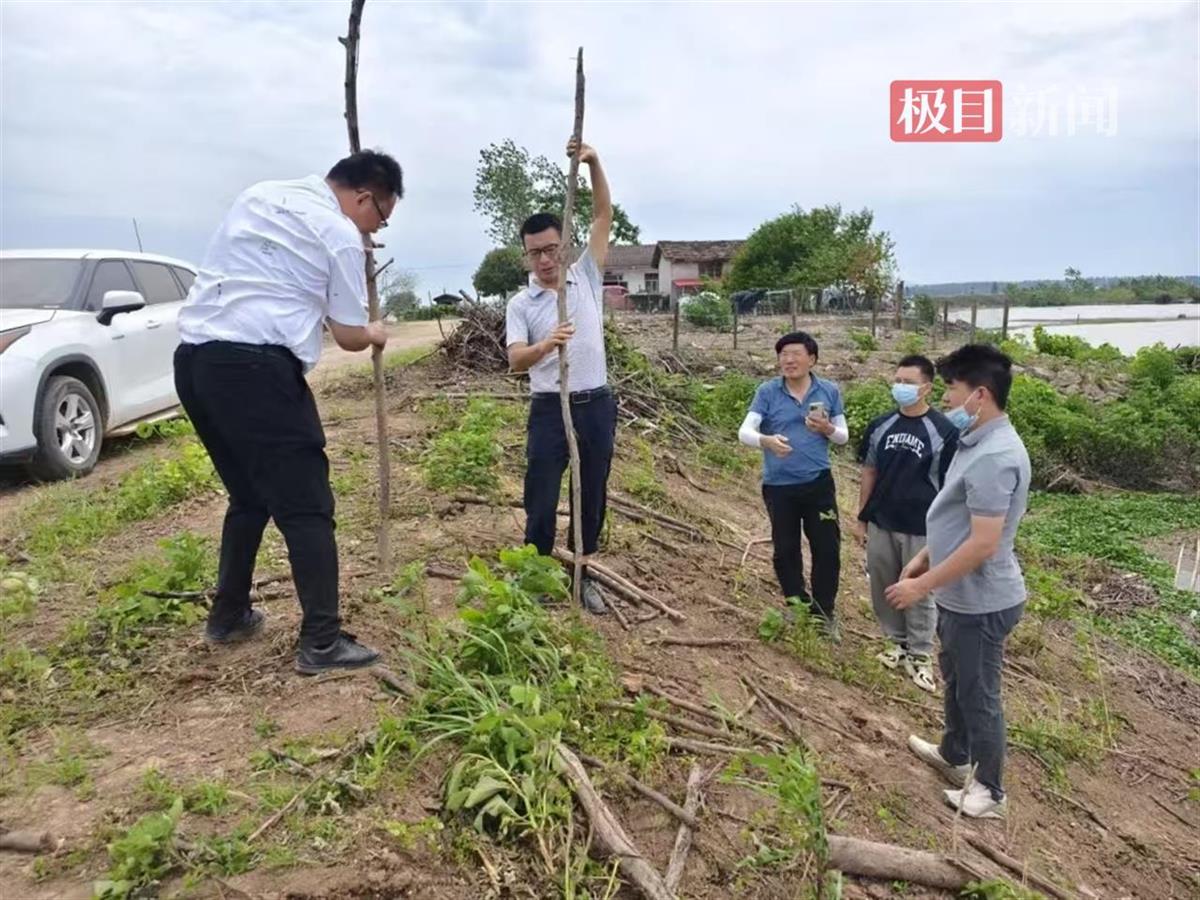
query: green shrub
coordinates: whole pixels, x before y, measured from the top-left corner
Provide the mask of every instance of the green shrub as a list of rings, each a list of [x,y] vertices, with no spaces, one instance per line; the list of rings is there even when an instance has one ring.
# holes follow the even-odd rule
[[[694,414],[699,421],[717,428],[731,435],[736,433],[750,406],[759,382],[739,372],[728,372],[711,385],[697,384],[692,404]]]
[[[866,352],[873,351],[878,349],[878,343],[875,337],[871,333],[864,331],[852,330],[848,333],[850,338],[858,350]]]
[[[1176,354],[1160,342],[1148,347],[1143,347],[1136,354],[1130,366],[1130,371],[1135,381],[1147,382],[1163,389],[1169,388],[1177,373]]]
[[[460,425],[438,435],[423,456],[422,465],[426,482],[432,489],[447,492],[464,489],[471,489],[485,493],[495,490],[498,485],[497,467],[503,450],[496,436],[508,417],[496,402],[484,399],[470,400]]]
[[[682,314],[686,321],[693,325],[700,327],[712,328],[723,331],[731,328],[733,319],[731,301],[715,293],[707,291],[681,300]]]
[[[1049,333],[1042,324],[1034,328],[1034,345],[1038,352],[1079,361],[1117,362],[1125,359],[1120,351],[1112,345],[1106,343],[1094,348],[1086,341],[1076,336]]]
[[[923,354],[926,349],[926,343],[924,338],[920,333],[906,333],[897,344],[897,351],[904,355]]]
[[[922,325],[929,326],[936,324],[938,317],[938,304],[933,298],[926,294],[919,294],[914,301],[914,309],[917,319]]]
[[[867,426],[875,417],[895,408],[896,404],[891,394],[890,384],[883,381],[874,380],[852,384],[846,388],[844,394],[844,407],[850,434],[850,448],[856,448]]]

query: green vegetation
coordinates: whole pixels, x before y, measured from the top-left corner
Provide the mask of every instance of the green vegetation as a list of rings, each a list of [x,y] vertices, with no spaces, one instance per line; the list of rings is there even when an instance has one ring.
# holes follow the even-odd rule
[[[1041,324],[1034,327],[1033,338],[1034,348],[1040,353],[1080,361],[1119,362],[1124,358],[1120,351],[1112,345],[1105,343],[1095,348],[1083,339],[1075,336],[1049,333]]]
[[[120,837],[109,844],[108,850],[112,865],[105,880],[99,881],[94,886],[97,900],[123,900],[132,896],[138,889],[154,884],[170,871],[173,866],[172,852],[174,835],[183,810],[183,798],[177,798],[168,811],[153,813],[141,818]]]
[[[1200,678],[1200,649],[1190,635],[1185,619],[1197,614],[1196,594],[1175,590],[1173,565],[1148,553],[1140,544],[1144,540],[1200,526],[1200,507],[1194,497],[1168,494],[1128,494],[1064,495],[1035,494],[1018,536],[1018,547],[1027,572],[1031,610],[1053,616],[1089,616],[1099,629],[1117,636]],[[1158,602],[1115,617],[1088,614],[1082,599],[1096,581],[1096,560],[1120,572],[1131,572],[1143,577],[1157,594]]]
[[[850,338],[858,350],[865,352],[871,352],[879,349],[879,344],[875,336],[868,331],[852,330],[848,332]]]
[[[722,331],[731,329],[733,321],[732,305],[729,299],[714,291],[705,291],[698,294],[684,298],[680,301],[683,318],[689,323],[698,327],[711,328]]]
[[[1158,275],[1121,279],[1108,287],[1099,287],[1084,277],[1078,269],[1067,268],[1062,281],[1045,281],[1027,286],[1008,284],[1004,290],[1013,306],[1051,306],[1081,304],[1124,304],[1153,302],[1162,303],[1200,300],[1200,287],[1184,279]]]
[[[697,420],[718,429],[726,436],[735,436],[749,409],[760,381],[739,372],[731,370],[712,383],[696,385],[692,403],[692,409]]]
[[[843,388],[843,403],[850,435],[849,449],[856,450],[867,427],[876,416],[895,409],[896,404],[892,396],[889,383],[882,380],[859,381]]]
[[[438,434],[422,457],[421,463],[427,485],[436,490],[449,493],[466,489],[486,494],[495,491],[499,486],[498,467],[503,449],[498,440],[498,433],[504,425],[514,420],[515,409],[487,399],[474,399],[469,402],[459,424]]]

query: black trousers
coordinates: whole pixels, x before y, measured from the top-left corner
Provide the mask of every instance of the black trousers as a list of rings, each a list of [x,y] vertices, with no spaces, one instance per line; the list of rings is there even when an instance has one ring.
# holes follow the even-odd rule
[[[771,524],[775,569],[784,597],[800,597],[819,612],[829,617],[833,615],[840,574],[840,531],[834,481],[831,472],[827,471],[811,482],[786,485],[763,485],[764,500]],[[803,563],[802,534],[807,537],[812,557],[812,592],[807,591]]]
[[[294,582],[303,611],[300,639],[303,646],[324,646],[339,634],[338,559],[334,533],[334,504],[321,420],[298,359],[286,349],[217,341],[198,345],[180,344],[174,357],[177,394],[228,493],[229,501],[223,527],[216,597],[209,618],[214,627],[236,623],[246,614],[256,557],[268,519],[272,517],[286,540]]]
[[[1001,696],[1003,655],[1006,638],[1020,621],[1024,603],[995,612],[980,614],[964,614],[938,607],[937,631],[941,644],[939,662],[945,685],[944,695],[945,729],[940,749],[943,758],[953,765],[976,764],[975,780],[989,789],[997,801],[1003,796],[1002,779],[1006,745],[1006,732]]]
[[[527,465],[524,487],[524,508],[527,514],[525,541],[535,546],[542,555],[550,554],[554,546],[557,528],[556,513],[560,497],[562,477],[569,464],[569,454],[559,396],[537,394],[532,399],[527,428]],[[597,551],[606,512],[606,492],[614,446],[616,423],[616,399],[609,389],[572,394],[571,411],[580,454],[583,553],[590,554]],[[568,531],[568,548],[574,550],[573,518]]]

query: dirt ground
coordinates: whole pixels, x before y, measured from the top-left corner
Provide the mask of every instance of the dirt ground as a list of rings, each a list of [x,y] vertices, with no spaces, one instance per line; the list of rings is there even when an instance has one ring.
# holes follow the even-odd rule
[[[707,468],[683,448],[653,445],[653,471],[666,491],[658,511],[693,524],[709,538],[696,542],[662,527],[613,514],[603,562],[687,615],[684,622],[649,617],[625,632],[612,616],[590,620],[620,672],[674,694],[736,710],[763,729],[780,724],[753,701],[740,676],[768,685],[805,713],[796,720],[825,777],[846,787],[829,789],[825,804],[831,832],[959,855],[984,873],[1018,879],[971,850],[964,837],[974,834],[1064,888],[1066,896],[1162,900],[1200,897],[1200,806],[1184,800],[1200,762],[1200,685],[1148,657],[1100,636],[1083,642],[1072,624],[1026,618],[1010,642],[1006,685],[1008,718],[1066,718],[1099,697],[1118,725],[1114,745],[1097,759],[1067,762],[1057,780],[1040,756],[1014,746],[1008,764],[1010,816],[1004,823],[958,821],[939,798],[944,784],[904,749],[909,733],[937,737],[941,702],[872,662],[880,645],[870,609],[862,549],[848,536],[857,497],[856,468],[841,456],[835,468],[844,538],[840,606],[847,634],[832,653],[846,663],[840,678],[820,672],[778,644],[673,647],[654,643],[660,636],[756,639],[759,619],[779,601],[768,551],[746,544],[768,534],[754,466],[732,474]],[[87,791],[51,784],[0,791],[0,826],[49,830],[62,847],[40,858],[0,852],[0,895],[15,900],[85,899],[106,867],[104,842],[138,816],[138,786],[151,766],[178,783],[219,778],[243,791],[247,804],[191,826],[223,833],[255,810],[247,793],[258,778],[251,755],[299,739],[331,749],[372,727],[381,710],[403,710],[404,700],[384,691],[369,672],[303,679],[290,669],[300,608],[288,588],[263,604],[269,626],[263,639],[231,649],[209,649],[196,628],[163,633],[126,697],[99,697],[90,713],[26,733],[15,756],[0,758],[20,775],[50,760],[65,728],[73,728],[91,748]],[[520,882],[498,890],[487,869],[522,872],[518,850],[497,846],[457,856],[437,841],[399,842],[380,822],[420,823],[440,810],[440,770],[433,759],[403,784],[336,817],[336,834],[311,836],[293,865],[188,885],[169,880],[163,894],[210,898],[462,898],[551,896],[538,884]],[[430,436],[446,424],[430,419],[414,396],[432,392],[481,393],[510,391],[501,379],[463,375],[434,358],[391,375],[389,409],[393,485],[389,527],[397,568],[414,559],[459,571],[470,555],[488,556],[522,541],[522,513],[510,506],[461,502],[425,488],[417,464]],[[355,488],[339,494],[339,537],[347,626],[399,670],[404,632],[370,592],[390,580],[375,574],[374,420],[371,396],[315,379],[327,429],[333,480]],[[757,795],[714,779],[705,790],[701,828],[681,886],[683,898],[794,897],[786,879],[745,876],[746,828],[756,811]],[[211,491],[81,551],[100,574],[125,569],[159,537],[189,530],[218,539],[225,498]],[[656,804],[610,782],[603,792],[643,855],[662,871],[675,838],[676,822]],[[8,630],[13,645],[44,647],[61,636],[65,623],[94,604],[103,576],[86,582],[56,585],[43,596],[37,616]],[[891,367],[886,354],[859,362],[842,326],[820,322],[824,373]],[[173,452],[161,441],[112,457],[79,487],[99,498],[136,459]],[[911,885],[848,877],[845,898],[952,897]],[[510,502],[520,499],[524,435],[519,427],[505,437],[500,494]],[[679,357],[697,371],[723,363],[715,337],[686,329]],[[673,755],[653,772],[652,785],[681,803],[690,763]],[[621,495],[632,467],[646,465],[635,435],[621,430],[612,485]],[[430,615],[453,616],[455,583],[433,577],[426,582]],[[764,325],[738,340],[770,372],[772,331]],[[632,341],[658,351],[665,335],[654,323],[621,321]],[[287,572],[282,541],[270,531],[260,576]],[[0,553],[18,559],[24,535],[0,524]],[[41,489],[29,486],[3,499],[14,513]],[[429,341],[437,323],[420,323],[421,339],[405,325],[405,341]]]

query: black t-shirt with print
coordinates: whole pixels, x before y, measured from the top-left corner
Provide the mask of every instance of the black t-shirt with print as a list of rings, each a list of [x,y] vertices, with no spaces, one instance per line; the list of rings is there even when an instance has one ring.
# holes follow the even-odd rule
[[[930,408],[924,415],[910,418],[896,409],[875,418],[866,429],[858,450],[859,462],[876,470],[875,486],[858,518],[889,531],[918,535],[926,534],[925,514],[941,486],[957,445],[958,431],[942,413]]]

